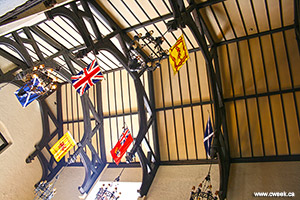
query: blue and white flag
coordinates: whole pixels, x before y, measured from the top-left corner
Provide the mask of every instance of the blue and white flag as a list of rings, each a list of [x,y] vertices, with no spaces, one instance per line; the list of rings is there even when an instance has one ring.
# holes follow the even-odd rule
[[[213,133],[214,135],[213,129],[211,123],[210,117],[209,116],[206,126],[206,128],[204,136],[204,144],[207,156],[210,158],[210,154],[211,144]]]
[[[38,78],[34,78],[28,82],[23,86],[16,91],[15,94],[22,106],[23,107],[25,107],[44,93],[44,88],[41,84],[40,86],[40,81]]]

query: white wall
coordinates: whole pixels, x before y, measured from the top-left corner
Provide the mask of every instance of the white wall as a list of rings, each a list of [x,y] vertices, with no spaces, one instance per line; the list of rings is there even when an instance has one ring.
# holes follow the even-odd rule
[[[56,191],[56,193],[53,199],[54,200],[76,200],[81,199],[78,197],[82,195],[81,194],[78,189],[79,186],[81,186],[84,180],[85,176],[85,171],[84,167],[66,167],[59,176],[57,180],[55,185]]]
[[[34,145],[38,143],[42,136],[42,129],[40,111],[38,102],[32,102],[28,107],[24,108],[21,106],[14,94],[18,87],[10,84],[0,90],[0,131],[11,144],[9,147],[0,153],[0,199],[11,200],[15,200],[21,198],[25,200],[34,198],[34,184],[40,180],[42,174],[42,170],[39,162],[37,158],[29,164],[26,164],[25,160],[34,150]]]
[[[146,199],[149,200],[189,200],[191,190],[193,186],[198,186],[201,181],[206,177],[210,165],[181,165],[179,166],[160,166],[148,193]],[[211,182],[213,186],[212,190],[214,194],[214,192],[219,189],[219,169],[218,165],[214,164],[211,170]]]
[[[230,175],[228,187],[228,192],[227,199],[232,200],[247,200],[256,199],[254,200],[266,199],[266,197],[254,197],[252,192],[295,192],[295,198],[284,198],[287,199],[300,199],[300,178],[299,174],[300,170],[300,162],[266,162],[264,163],[241,163],[231,164]]]
[[[125,168],[122,174],[121,175],[120,182],[141,182],[142,180],[142,169],[140,168]],[[113,181],[121,172],[123,168],[105,168],[99,178],[100,181]]]

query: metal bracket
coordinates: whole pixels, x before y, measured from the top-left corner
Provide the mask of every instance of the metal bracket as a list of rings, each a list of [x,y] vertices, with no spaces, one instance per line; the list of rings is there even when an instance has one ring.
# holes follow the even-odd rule
[[[31,163],[32,160],[37,156],[41,164],[43,172],[42,176],[40,181],[47,180],[48,182],[52,180],[55,176],[65,164],[65,160],[62,160],[59,162],[54,161],[54,157],[52,155],[49,161],[47,158],[49,154],[51,155],[50,151],[51,145],[50,147],[49,143],[53,138],[57,136],[58,138],[62,136],[62,123],[57,120],[47,104],[44,100],[40,100],[42,101],[39,101],[42,118],[43,132],[42,138],[41,140],[35,147],[36,150],[26,159],[26,163]],[[61,114],[61,104],[60,95],[58,94],[57,97],[57,115],[60,120]],[[50,133],[50,127],[49,118],[52,120],[56,127],[56,130],[52,133]],[[58,93],[60,93],[60,87],[59,85],[57,94]],[[43,151],[44,148],[47,151]],[[56,163],[56,166],[54,166],[54,163]],[[47,152],[47,155],[44,154]]]
[[[220,174],[220,191],[219,196],[221,200],[225,199],[226,197],[228,180],[229,176],[229,167],[230,165],[229,160],[230,154],[229,156],[228,146],[227,133],[225,121],[225,113],[223,101],[222,97],[219,77],[216,73],[213,64],[213,60],[215,59],[216,70],[219,68],[217,58],[217,52],[212,51],[213,53],[210,52],[207,44],[205,40],[205,33],[208,34],[207,39],[212,37],[208,33],[207,28],[201,19],[201,16],[193,0],[188,1],[190,5],[193,9],[190,10],[191,13],[187,12],[186,8],[182,8],[183,0],[168,0],[173,10],[173,16],[176,20],[169,22],[169,30],[171,30],[188,26],[190,30],[194,36],[202,52],[206,62],[206,67],[211,87],[214,106],[215,116],[214,121],[215,123],[214,128],[215,132],[212,147],[211,153],[211,157],[214,158],[218,157],[219,162]],[[210,44],[214,47],[214,43]],[[220,128],[223,124],[223,129]],[[211,38],[210,42],[213,42]],[[179,12],[179,8],[181,8]]]

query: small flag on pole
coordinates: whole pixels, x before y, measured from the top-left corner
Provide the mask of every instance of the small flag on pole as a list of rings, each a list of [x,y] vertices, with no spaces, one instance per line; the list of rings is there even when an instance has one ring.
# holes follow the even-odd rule
[[[45,93],[44,88],[40,83],[42,81],[38,80],[40,79],[36,77],[32,79],[23,86],[16,91],[15,94],[20,103],[21,103],[22,107],[25,107],[40,96]]]
[[[117,165],[120,163],[121,159],[126,152],[128,148],[133,141],[133,139],[128,128],[124,128],[122,134],[119,139],[117,143],[114,147],[110,152],[112,156],[112,157]]]
[[[88,89],[99,81],[103,79],[104,79],[104,77],[101,71],[101,69],[96,60],[97,59],[93,60],[91,64],[90,64],[76,75],[75,75],[71,77],[72,81],[72,83],[77,92],[82,96],[87,89],[88,91]]]
[[[56,161],[59,162],[65,155],[67,153],[76,145],[76,143],[69,131],[61,137],[53,146],[50,150],[50,151],[53,155]]]
[[[211,123],[210,117],[209,116],[206,126],[206,128],[204,136],[204,144],[207,156],[210,158],[210,153],[211,145],[212,137],[214,134]]]
[[[185,63],[189,58],[188,50],[187,49],[184,38],[183,33],[178,39],[174,45],[169,49],[169,60],[172,67],[175,73],[177,73],[179,70]]]

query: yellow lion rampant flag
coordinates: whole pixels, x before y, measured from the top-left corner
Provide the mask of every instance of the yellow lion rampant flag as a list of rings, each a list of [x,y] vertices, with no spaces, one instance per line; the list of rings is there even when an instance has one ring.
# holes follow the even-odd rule
[[[50,151],[53,155],[56,161],[59,162],[65,155],[68,152],[76,145],[76,143],[69,131],[63,135],[53,146],[50,150]]]
[[[178,39],[174,45],[169,49],[169,56],[170,64],[171,64],[173,69],[176,74],[179,70],[185,63],[189,58],[188,50],[187,49],[184,38],[183,33]]]

